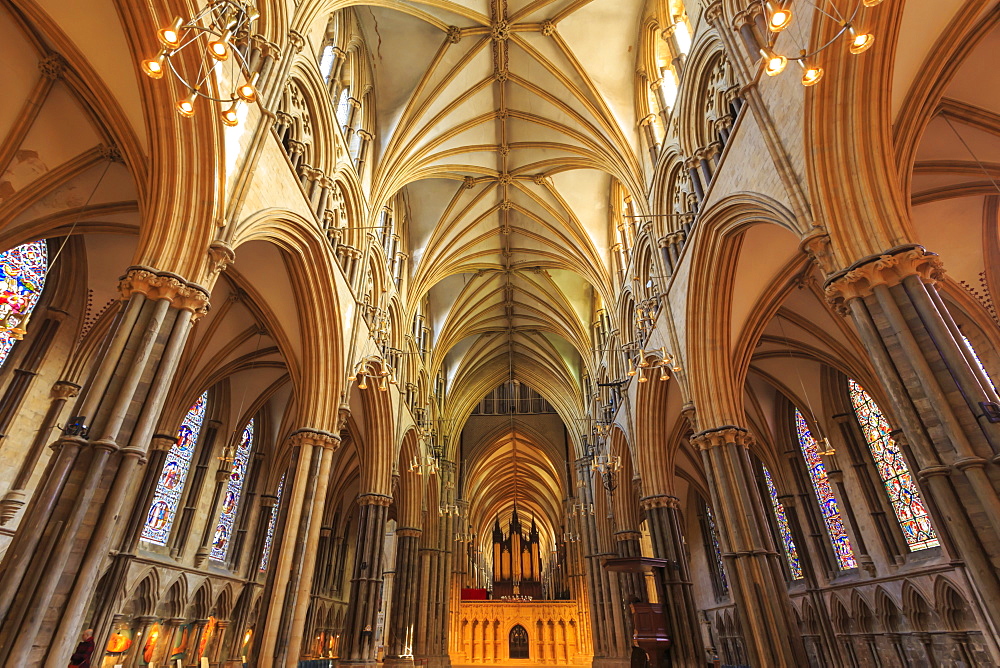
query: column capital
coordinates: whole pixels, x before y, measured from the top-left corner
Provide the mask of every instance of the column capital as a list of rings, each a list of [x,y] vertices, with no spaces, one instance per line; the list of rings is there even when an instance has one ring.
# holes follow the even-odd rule
[[[323,430],[308,428],[302,428],[290,434],[289,438],[293,446],[298,446],[311,445],[323,447],[335,451],[340,444],[341,440],[340,436]]]
[[[187,281],[178,275],[149,267],[136,265],[129,267],[119,280],[119,291],[123,299],[128,299],[135,293],[139,293],[151,300],[168,300],[173,308],[191,311],[196,318],[207,313],[210,307],[208,290],[200,285]]]
[[[55,382],[51,390],[52,397],[56,399],[68,399],[78,396],[81,386],[71,382],[63,380]]]
[[[637,531],[633,530],[623,530],[615,533],[614,536],[617,541],[636,540],[641,540],[641,533]]]
[[[900,283],[909,276],[918,275],[924,283],[933,284],[942,279],[945,272],[942,262],[938,256],[915,244],[909,244],[890,249],[880,254],[863,258],[845,269],[832,275],[824,285],[824,291],[828,302],[838,311],[846,314],[846,303],[852,299],[870,295],[876,286],[883,285],[891,287]]]
[[[691,437],[691,442],[698,447],[699,450],[706,450],[731,443],[743,446],[748,447],[752,441],[752,437],[746,429],[732,425],[725,425],[725,426],[704,430]]]
[[[408,527],[397,529],[395,533],[399,537],[409,537],[418,538],[422,535],[422,531],[420,528]]]
[[[669,495],[655,495],[642,498],[639,501],[640,508],[645,511],[655,508],[663,508],[680,509],[680,500],[676,497]]]
[[[156,434],[152,437],[151,442],[150,451],[160,450],[165,451],[169,451],[173,446],[177,440],[175,436],[167,434]]]
[[[393,499],[391,496],[374,493],[369,493],[365,494],[362,494],[357,497],[358,504],[363,506],[366,505],[375,505],[387,507],[391,505]]]

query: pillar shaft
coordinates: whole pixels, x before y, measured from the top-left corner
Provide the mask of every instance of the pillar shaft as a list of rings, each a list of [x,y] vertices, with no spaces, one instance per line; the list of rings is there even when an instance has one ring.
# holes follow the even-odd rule
[[[126,302],[113,323],[73,414],[82,417],[69,426],[56,444],[53,461],[25,513],[23,526],[5,555],[0,590],[0,666],[67,665],[102,565],[118,527],[117,519],[124,508],[134,503],[134,480],[149,445],[194,316],[207,309],[207,291],[174,275],[134,266],[122,278],[119,288]]]
[[[398,664],[412,664],[414,649],[419,590],[416,580],[419,552],[420,530],[411,528],[397,529],[396,563],[392,605],[387,644],[386,661]]]
[[[703,431],[691,438],[700,450],[710,486],[730,586],[738,611],[751,665],[790,668],[807,664],[776,553],[766,526],[765,511],[755,483],[748,448],[750,439],[745,429],[729,426]]]
[[[393,498],[377,494],[365,494],[358,499],[360,505],[357,543],[350,597],[346,614],[340,663],[344,665],[361,665],[374,664],[376,659],[376,630],[382,586],[382,557],[388,508]]]

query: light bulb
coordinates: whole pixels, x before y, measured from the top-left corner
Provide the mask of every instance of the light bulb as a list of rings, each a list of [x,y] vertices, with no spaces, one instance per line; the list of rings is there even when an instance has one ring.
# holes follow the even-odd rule
[[[237,88],[237,94],[241,99],[250,104],[255,103],[257,100],[258,94],[255,86],[256,82],[259,77],[259,73],[254,73],[247,82]]]
[[[635,376],[637,372],[634,366],[634,362],[630,357],[629,359],[629,368],[627,372],[628,377],[629,376]]]
[[[234,102],[229,108],[221,112],[220,116],[222,121],[226,126],[233,127],[237,126],[239,124],[238,109],[238,102]]]
[[[221,35],[219,39],[209,42],[208,47],[209,54],[214,58],[221,61],[227,59],[229,54],[229,48],[228,41],[231,35],[231,34],[228,30]]]
[[[165,56],[162,52],[154,58],[143,60],[141,64],[141,68],[146,75],[154,79],[158,79],[162,78],[164,71],[164,66]]]
[[[388,388],[386,382],[386,378],[383,376],[381,379],[378,389],[381,391],[386,391]]]
[[[863,0],[863,5],[866,7],[873,7],[879,5],[884,0]]]
[[[807,66],[800,61],[804,71],[801,82],[804,86],[812,86],[819,82],[822,79],[824,72],[822,68],[817,66]]]
[[[641,357],[639,362],[638,365],[640,367],[645,368],[649,366],[649,362],[648,361],[645,357]]]
[[[639,383],[644,383],[648,382],[648,378],[644,375],[641,375],[638,380]]]
[[[667,368],[668,367],[661,367],[661,374],[659,378],[660,381],[667,381],[669,378],[669,374]]]
[[[183,22],[182,18],[178,17],[174,19],[171,25],[158,31],[157,36],[162,45],[170,49],[176,49],[180,44],[181,37],[180,32]]]
[[[769,29],[773,32],[779,32],[788,27],[792,19],[792,12],[788,9],[782,8],[778,8],[771,14],[768,25]]]
[[[366,388],[368,387],[366,383],[367,377],[365,376],[361,376],[361,381],[358,386],[359,389],[368,389]]]
[[[195,113],[195,108],[194,104],[196,96],[196,93],[192,92],[190,96],[182,99],[177,102],[176,107],[178,113],[185,117],[191,118]]]
[[[850,53],[855,54],[859,54],[869,49],[872,45],[874,41],[874,35],[869,33],[855,33],[852,27],[851,32],[852,38],[850,48]]]
[[[775,76],[781,73],[785,68],[787,64],[787,57],[767,51],[762,49],[761,52],[765,59],[765,67],[764,72],[769,76]]]

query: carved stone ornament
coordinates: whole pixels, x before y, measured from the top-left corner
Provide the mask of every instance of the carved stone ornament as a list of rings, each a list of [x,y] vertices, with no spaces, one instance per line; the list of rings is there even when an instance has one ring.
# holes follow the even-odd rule
[[[41,73],[46,77],[53,80],[60,79],[66,69],[66,62],[61,55],[53,53],[39,61],[38,66]]]
[[[214,275],[219,274],[235,261],[235,252],[228,244],[220,240],[216,240],[211,243],[208,250],[210,257],[210,261],[211,273]]]
[[[657,495],[639,499],[639,503],[642,510],[647,511],[654,508],[665,508],[680,509],[680,502],[678,498],[670,495]]]
[[[492,27],[491,34],[491,39],[499,41],[505,41],[509,39],[510,35],[510,24],[506,21],[499,21]]]
[[[457,26],[449,26],[447,32],[447,39],[449,43],[454,44],[459,43],[462,37],[462,30]]]
[[[357,499],[359,505],[374,505],[387,507],[391,505],[393,497],[387,495],[370,493],[361,495]]]
[[[336,450],[339,446],[341,442],[341,436],[322,430],[307,428],[303,428],[292,433],[289,438],[293,446],[305,446],[309,445],[318,446],[332,450]]]
[[[870,295],[875,287],[881,285],[891,287],[900,283],[909,276],[916,275],[925,283],[933,284],[942,279],[945,272],[942,262],[938,256],[919,246],[907,246],[900,249],[892,249],[884,254],[863,259],[844,272],[833,276],[827,283],[824,290],[827,301],[841,314],[847,314],[847,302]]]
[[[730,425],[722,427],[706,430],[693,435],[690,440],[699,450],[707,450],[716,447],[720,447],[729,444],[735,444],[748,448],[752,441],[752,437],[746,429]]]
[[[129,299],[133,293],[140,293],[152,300],[168,300],[173,308],[191,311],[196,318],[207,313],[210,307],[208,290],[196,284],[186,281],[179,276],[168,272],[161,272],[149,267],[135,266],[129,267],[119,281],[119,291],[123,299]]]
[[[556,25],[551,19],[547,19],[542,22],[541,30],[541,34],[544,36],[550,37],[554,35],[556,31]]]

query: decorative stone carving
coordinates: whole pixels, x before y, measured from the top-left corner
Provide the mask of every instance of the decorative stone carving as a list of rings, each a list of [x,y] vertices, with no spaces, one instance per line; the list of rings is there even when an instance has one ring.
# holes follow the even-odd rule
[[[745,447],[749,447],[752,442],[752,437],[746,429],[730,425],[711,429],[700,432],[691,437],[691,442],[700,450],[706,450],[732,443]]]
[[[66,63],[61,55],[53,53],[39,61],[38,67],[41,73],[47,78],[54,80],[61,78],[66,68]]]
[[[219,240],[215,240],[210,245],[208,251],[210,258],[211,275],[217,275],[226,269],[228,265],[235,261],[235,252],[226,242]]]
[[[907,246],[897,249],[891,249],[884,254],[863,259],[841,273],[834,275],[827,283],[824,290],[827,301],[841,314],[847,314],[847,302],[853,299],[868,296],[877,285],[891,287],[900,283],[908,276],[918,275],[924,283],[934,284],[942,278],[945,272],[941,260],[936,254],[928,252],[922,246]]]
[[[311,445],[323,447],[335,451],[341,442],[340,436],[323,430],[308,428],[302,428],[292,433],[289,438],[293,446],[302,446]]]
[[[168,272],[161,272],[149,267],[131,266],[119,280],[119,291],[123,299],[129,299],[133,293],[139,292],[152,300],[166,299],[170,301],[172,307],[191,311],[196,318],[207,313],[210,307],[208,290],[198,285],[188,282],[175,274]]]
[[[393,498],[387,495],[372,493],[360,495],[357,500],[359,505],[374,505],[386,507],[390,506],[392,504]]]
[[[543,36],[552,37],[556,32],[556,25],[551,19],[547,19],[542,22],[541,29],[541,33]]]
[[[447,32],[447,39],[449,43],[454,44],[459,43],[462,37],[462,31],[460,27],[454,26],[449,26]]]

